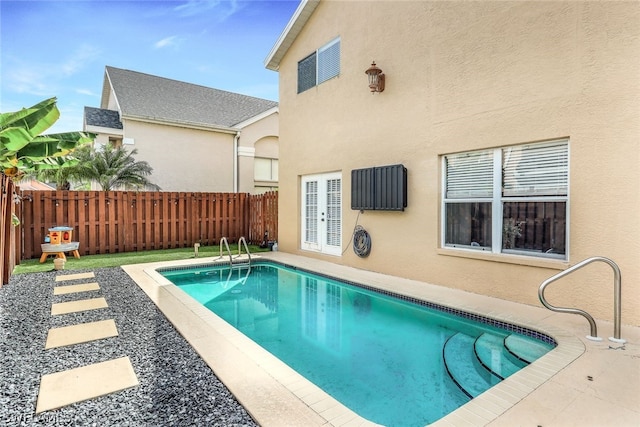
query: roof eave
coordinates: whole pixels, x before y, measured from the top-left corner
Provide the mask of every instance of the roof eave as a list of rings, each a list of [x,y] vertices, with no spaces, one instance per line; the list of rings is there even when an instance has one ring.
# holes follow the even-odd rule
[[[214,131],[224,133],[235,134],[241,130],[236,127],[230,127],[219,125],[208,124],[177,120],[169,120],[156,117],[150,117],[134,115],[121,116],[123,120],[126,119],[143,122],[174,126],[182,127],[201,130]]]
[[[264,63],[266,68],[275,71],[279,71],[280,62],[310,17],[313,12],[319,4],[320,0],[302,0],[295,12],[268,55]]]
[[[85,123],[83,127],[83,131],[93,133],[102,134],[106,134],[116,136],[123,136],[124,132],[123,129],[119,129],[106,127],[102,126],[90,125]]]
[[[275,106],[271,108],[246,120],[245,120],[234,125],[234,128],[238,128],[241,129],[256,122],[276,113],[279,113],[279,106]]]
[[[101,101],[101,109],[108,109],[108,101],[110,93],[113,92],[114,98],[116,105],[117,110],[120,115],[122,114],[122,110],[114,88],[113,89],[113,84],[111,80],[111,76],[109,74],[109,69],[113,67],[105,66],[105,72],[103,86]]]

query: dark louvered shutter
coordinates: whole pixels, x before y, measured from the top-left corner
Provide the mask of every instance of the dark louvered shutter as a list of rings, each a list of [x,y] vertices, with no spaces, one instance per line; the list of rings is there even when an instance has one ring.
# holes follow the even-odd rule
[[[316,53],[313,53],[298,63],[298,93],[303,92],[315,86],[316,84]]]

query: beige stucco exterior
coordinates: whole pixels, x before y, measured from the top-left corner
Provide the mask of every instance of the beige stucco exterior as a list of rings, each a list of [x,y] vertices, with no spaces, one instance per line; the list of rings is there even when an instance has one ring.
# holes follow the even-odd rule
[[[277,179],[268,181],[264,180],[256,180],[254,174],[254,158],[264,158],[273,159],[276,163],[279,157],[279,114],[276,108],[275,110],[268,111],[265,115],[241,124],[242,128],[238,144],[239,179],[238,192],[247,192],[255,194],[277,189],[278,185]]]
[[[233,192],[233,146],[235,133],[223,133],[125,119],[123,125],[126,137],[134,139],[134,144],[126,147],[138,149],[137,159],[147,161],[153,168],[152,182],[160,186],[163,191],[224,192]]]
[[[213,192],[244,192],[254,194],[262,193],[267,186],[269,191],[278,187],[277,180],[270,182],[257,181],[254,177],[254,159],[256,155],[278,159],[278,111],[246,127],[232,130],[216,130],[178,126],[170,123],[158,123],[123,118],[123,132],[119,136],[111,130],[86,129],[97,133],[95,143],[102,145],[112,142],[123,144],[128,150],[137,149],[136,160],[148,162],[154,170],[150,180],[161,187],[162,191]],[[266,153],[262,154],[258,147],[265,146],[264,140],[269,142]]]
[[[278,188],[278,180],[260,181],[254,177],[254,160],[256,156],[272,158],[277,162],[279,151],[278,137],[279,131],[278,107],[274,107],[231,127],[175,122],[158,118],[145,118],[128,116],[121,111],[113,89],[106,78],[103,93],[103,104],[110,110],[119,112],[122,129],[114,129],[85,125],[83,130],[96,133],[95,143],[101,145],[111,142],[131,150],[136,149],[135,160],[148,162],[153,170],[149,180],[160,187],[162,191],[185,192],[241,192],[257,194]]]
[[[277,64],[280,80],[280,166],[279,249],[369,270],[411,278],[532,305],[539,305],[537,293],[540,282],[590,256],[604,256],[613,259],[622,269],[622,324],[640,325],[640,166],[640,2],[417,2],[321,1],[302,29],[291,28],[298,34]],[[443,248],[441,242],[442,173],[440,156],[451,153],[557,139],[569,138],[569,234],[567,261]],[[342,178],[342,256],[332,256],[301,249],[301,179],[304,175],[340,171]],[[404,212],[356,211],[350,209],[351,169],[402,163],[408,170],[408,207]],[[550,286],[546,297],[555,305],[582,308],[600,319],[613,320],[613,273],[606,264],[593,264]],[[340,76],[297,94],[297,62],[339,35],[340,43]],[[350,240],[356,222],[367,229],[372,239],[371,255],[361,259],[352,252]],[[374,59],[386,76],[386,91],[372,96],[364,72]]]

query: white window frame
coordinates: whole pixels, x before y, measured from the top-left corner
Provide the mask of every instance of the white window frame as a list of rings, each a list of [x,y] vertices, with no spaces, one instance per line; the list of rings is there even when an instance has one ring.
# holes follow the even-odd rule
[[[550,258],[567,260],[569,253],[569,208],[570,194],[569,190],[570,152],[569,138],[557,140],[481,150],[445,155],[441,157],[442,172],[441,205],[441,238],[440,247],[453,250],[468,251],[486,251],[496,254],[509,254],[529,256],[535,258]],[[503,204],[509,202],[564,202],[566,211],[565,238],[565,254],[543,253],[524,250],[503,248]],[[503,153],[508,149],[530,147],[560,146],[564,144],[566,148],[566,179],[564,191],[560,190],[557,195],[538,195],[504,196],[503,191]],[[447,205],[454,203],[491,203],[491,247],[486,246],[447,244]],[[447,158],[460,158],[466,156],[480,156],[481,154],[490,155],[492,166],[491,177],[491,193],[487,192],[487,173],[483,173],[484,178],[470,183],[468,193],[464,194],[467,190],[463,184],[458,187],[463,190],[456,193],[454,197],[448,198],[447,171]],[[477,169],[485,172],[484,168]],[[463,166],[470,168],[474,166]]]

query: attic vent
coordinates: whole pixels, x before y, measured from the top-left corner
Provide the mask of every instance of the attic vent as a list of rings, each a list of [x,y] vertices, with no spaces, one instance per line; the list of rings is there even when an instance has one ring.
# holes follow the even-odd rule
[[[396,165],[369,168],[352,170],[351,175],[351,209],[356,210],[392,210],[403,211],[407,206],[407,170],[402,164]]]

